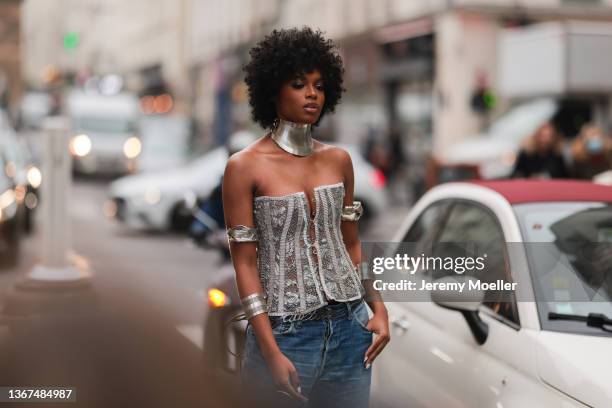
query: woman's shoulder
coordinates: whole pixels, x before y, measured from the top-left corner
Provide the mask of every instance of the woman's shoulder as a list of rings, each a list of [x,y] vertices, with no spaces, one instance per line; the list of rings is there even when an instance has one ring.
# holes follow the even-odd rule
[[[350,156],[347,150],[339,146],[318,141],[316,141],[317,145],[316,148],[321,156],[327,158],[341,162],[350,163]]]
[[[232,167],[247,168],[253,165],[257,159],[260,154],[265,152],[265,134],[241,150],[233,154],[229,157],[227,165]]]

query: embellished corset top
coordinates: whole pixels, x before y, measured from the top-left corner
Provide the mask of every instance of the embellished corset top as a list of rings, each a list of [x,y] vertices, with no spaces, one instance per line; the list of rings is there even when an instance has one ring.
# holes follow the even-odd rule
[[[344,243],[340,226],[345,192],[343,182],[314,187],[315,211],[314,217],[310,219],[308,199],[304,191],[281,196],[259,196],[254,198],[254,221],[258,236],[257,249],[257,267],[270,316],[277,316],[306,313],[328,304],[328,300],[345,301],[357,299],[363,296],[364,292],[359,273],[350,258]]]

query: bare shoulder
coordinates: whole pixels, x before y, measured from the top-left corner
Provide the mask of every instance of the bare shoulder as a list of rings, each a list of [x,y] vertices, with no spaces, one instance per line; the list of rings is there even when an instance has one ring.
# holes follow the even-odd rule
[[[352,166],[352,163],[350,155],[347,150],[341,147],[330,144],[320,142],[320,147],[319,147],[321,155],[327,160],[330,160],[337,163],[343,167],[348,166],[348,167]]]
[[[256,165],[258,157],[260,156],[264,143],[264,135],[240,151],[233,154],[229,157],[226,167],[226,171],[237,172],[251,172]]]
[[[229,176],[232,177],[239,177],[242,179],[248,179],[250,174],[252,174],[254,166],[256,165],[256,155],[251,151],[245,149],[231,155],[228,160],[225,169],[225,177]]]

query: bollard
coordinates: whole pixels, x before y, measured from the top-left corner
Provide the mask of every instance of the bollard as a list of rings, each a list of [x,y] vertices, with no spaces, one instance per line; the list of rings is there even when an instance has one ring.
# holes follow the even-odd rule
[[[41,262],[34,267],[24,280],[17,282],[7,296],[2,313],[4,319],[29,317],[42,315],[49,316],[63,315],[91,311],[95,304],[95,297],[91,287],[91,274],[76,257],[69,259],[71,226],[69,209],[72,178],[71,159],[69,152],[69,120],[64,117],[49,117],[43,123],[43,139],[44,147],[41,202],[42,208],[42,235]]]
[[[30,272],[29,278],[33,280],[50,281],[70,281],[90,278],[87,273],[69,264],[67,256],[70,245],[70,237],[69,200],[72,182],[71,159],[68,148],[69,142],[69,120],[64,117],[49,117],[43,123],[44,135],[42,197],[42,262]]]

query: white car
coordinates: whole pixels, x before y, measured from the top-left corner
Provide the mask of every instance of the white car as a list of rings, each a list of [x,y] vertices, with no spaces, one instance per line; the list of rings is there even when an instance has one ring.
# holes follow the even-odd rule
[[[225,147],[217,147],[185,166],[162,171],[148,172],[126,176],[111,183],[109,194],[112,200],[112,210],[110,214],[130,228],[152,230],[184,229],[188,214],[184,208],[184,198],[192,193],[201,198],[206,198],[219,183],[224,171],[227,160],[227,151]],[[363,159],[355,147],[342,145],[350,154],[353,162],[355,177],[355,199],[361,201],[364,208],[364,217],[380,213],[387,206],[384,192],[385,180],[382,174]]]
[[[476,302],[456,302],[463,297],[456,291],[427,291],[423,301],[387,301],[391,330],[391,341],[372,366],[373,372],[372,401],[379,407],[443,407],[447,408],[484,407],[514,408],[537,407],[612,407],[612,388],[609,382],[612,353],[612,188],[585,181],[508,180],[446,183],[430,190],[415,205],[393,239],[394,243],[413,242],[420,248],[430,248],[441,242],[463,241],[486,247],[491,267],[485,269],[483,277],[492,282],[498,279],[518,284],[509,302],[499,302],[489,296],[490,291],[481,292]]]

